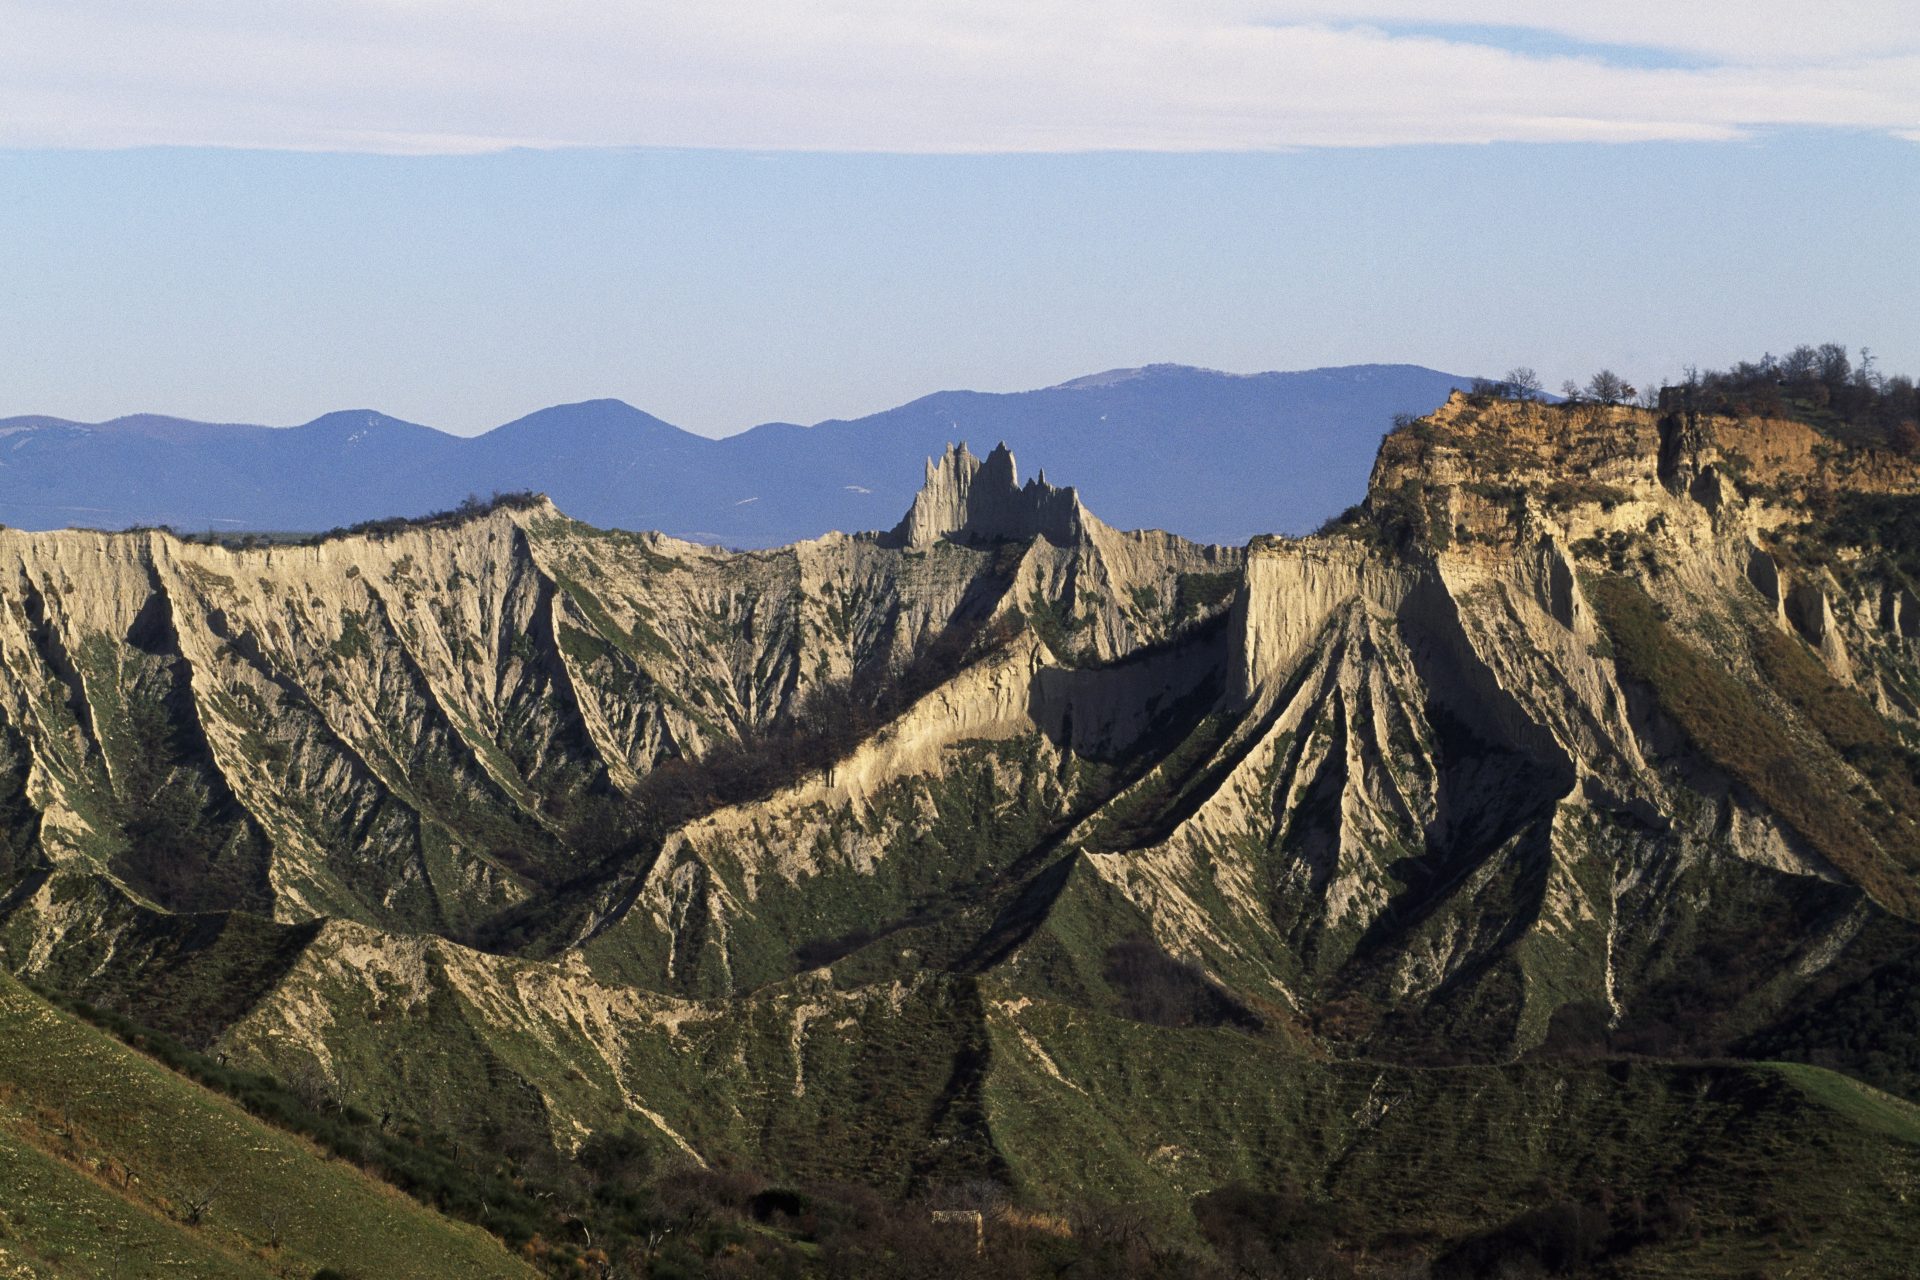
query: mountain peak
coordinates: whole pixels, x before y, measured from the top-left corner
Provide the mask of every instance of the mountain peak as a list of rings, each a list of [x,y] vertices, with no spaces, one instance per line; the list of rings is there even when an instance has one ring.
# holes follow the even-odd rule
[[[317,437],[340,437],[350,444],[366,440],[371,433],[441,435],[431,429],[375,410],[362,408],[329,412],[293,429]]]
[[[964,541],[1042,536],[1061,546],[1077,542],[1091,517],[1081,507],[1075,489],[1051,486],[1042,476],[1021,486],[1013,453],[1002,441],[983,460],[972,455],[964,441],[949,445],[939,458],[926,460],[925,481],[905,519],[886,537],[889,544],[922,548],[946,538]]]
[[[1048,390],[1092,390],[1150,377],[1197,375],[1225,378],[1244,377],[1202,367],[1166,362],[1160,362],[1138,367],[1118,368],[1078,377],[1058,384]]]
[[[622,400],[611,398],[599,398],[551,406],[526,415],[485,434],[507,438],[527,433],[579,435],[609,435],[618,439],[631,438],[636,432],[659,436],[682,437],[690,434]]]

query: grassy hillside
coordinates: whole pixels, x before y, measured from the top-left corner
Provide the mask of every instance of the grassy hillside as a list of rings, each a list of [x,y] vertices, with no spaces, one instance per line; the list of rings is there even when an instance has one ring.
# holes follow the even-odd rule
[[[1523,1269],[1529,1256],[1555,1273],[1685,1277],[1806,1274],[1901,1275],[1920,1244],[1920,1228],[1906,1207],[1920,1177],[1920,1109],[1833,1072],[1800,1065],[1549,1059],[1506,1066],[1420,1069],[1354,1062],[1330,1064],[1231,1030],[1157,1028],[1024,999],[993,1002],[991,1069],[983,1096],[998,1148],[1023,1186],[1099,1188],[1174,1230],[1196,1219],[1203,1231],[1219,1217],[1218,1188],[1260,1188],[1258,1211],[1283,1214],[1334,1258],[1415,1256],[1432,1260],[1436,1276],[1495,1274],[1493,1258]]]
[[[1920,1109],[1832,1072],[1793,1064],[1566,1059],[1432,1069],[1329,1060],[1299,1047],[1226,1027],[1157,1027],[1042,1000],[989,981],[962,985],[968,999],[864,1003],[857,1021],[811,1039],[799,1063],[779,1051],[756,1063],[745,1026],[705,1048],[717,1084],[744,1106],[768,1164],[699,1170],[600,1142],[586,1158],[603,1211],[615,1186],[674,1243],[652,1263],[685,1276],[1187,1275],[1471,1276],[1484,1274],[1727,1277],[1799,1273],[1899,1276],[1920,1242],[1907,1202],[1920,1186]],[[9,1192],[0,1226],[0,1276],[18,1275],[403,1276],[526,1274],[501,1248],[272,1129],[11,983],[0,979],[0,1184]],[[990,1179],[1020,1204],[1054,1211],[996,1210],[983,1259],[929,1227],[929,1208],[970,1201]],[[876,1150],[873,1127],[889,1130],[886,1158],[859,1181],[910,1171],[912,1186],[885,1201],[843,1183],[847,1153]]]
[[[533,1273],[485,1233],[446,1220],[347,1164],[334,1161],[41,1000],[10,978],[0,977],[0,1213],[0,1274],[111,1276],[311,1276],[323,1270],[366,1277],[512,1277]]]
[[[9,1127],[0,1124],[0,1186],[7,1198],[0,1212],[0,1277],[16,1280],[59,1275],[143,1276],[156,1275],[191,1275],[226,1280],[230,1277],[267,1277],[275,1274],[264,1257],[231,1254],[211,1237],[151,1211],[70,1164],[16,1138]]]

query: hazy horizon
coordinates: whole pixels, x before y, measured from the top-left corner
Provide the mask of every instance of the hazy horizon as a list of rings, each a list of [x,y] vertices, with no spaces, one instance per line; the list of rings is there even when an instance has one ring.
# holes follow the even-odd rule
[[[94,419],[82,419],[34,411],[15,413],[0,405],[0,423],[31,419],[44,419],[84,426],[105,426],[132,419],[155,418],[198,425],[294,431],[331,417],[367,413],[460,438],[473,438],[551,410],[595,403],[618,403],[682,430],[712,440],[728,439],[765,427],[796,426],[808,429],[869,418],[932,397],[949,394],[1016,395],[1064,388],[1075,382],[1114,374],[1135,374],[1158,368],[1237,379],[1336,372],[1354,369],[1399,367],[1416,368],[1463,377],[1497,375],[1435,369],[1405,361],[1377,360],[1295,369],[1230,370],[1165,361],[1087,371],[1041,385],[998,388],[953,386],[932,388],[904,400],[857,413],[835,414],[803,421],[790,417],[775,417],[712,433],[699,431],[652,411],[646,405],[618,396],[589,396],[534,406],[471,430],[458,430],[388,412],[379,405],[352,405],[329,409],[299,421],[267,421],[245,418],[208,419],[145,409]]]

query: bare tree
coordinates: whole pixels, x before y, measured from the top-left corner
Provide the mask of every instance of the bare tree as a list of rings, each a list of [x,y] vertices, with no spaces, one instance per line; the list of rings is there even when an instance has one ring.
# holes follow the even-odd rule
[[[1588,381],[1585,390],[1586,397],[1610,406],[1631,400],[1636,393],[1634,388],[1622,378],[1609,369],[1602,369]]]
[[[1852,374],[1852,367],[1847,348],[1843,345],[1834,343],[1824,343],[1817,348],[1815,355],[1818,377],[1831,386],[1837,386],[1848,381]]]
[[[1788,382],[1803,382],[1811,379],[1817,374],[1820,358],[1819,353],[1811,345],[1801,344],[1791,350],[1779,365],[1781,374]]]
[[[1864,346],[1859,349],[1859,362],[1853,373],[1854,382],[1863,388],[1872,391],[1880,391],[1884,389],[1884,380],[1875,367],[1875,358],[1870,349]]]
[[[222,1184],[218,1181],[197,1185],[186,1193],[182,1201],[181,1220],[188,1226],[199,1226],[222,1190]]]
[[[326,1110],[332,1105],[334,1098],[332,1084],[325,1070],[316,1059],[303,1058],[285,1074],[285,1080],[288,1088],[312,1111],[319,1112]]]
[[[1538,400],[1543,390],[1543,385],[1539,376],[1531,367],[1517,366],[1506,373],[1504,381],[1509,396],[1513,399],[1523,401]]]
[[[267,1246],[272,1250],[279,1251],[284,1245],[287,1224],[291,1219],[290,1206],[277,1202],[268,1207],[261,1220]]]

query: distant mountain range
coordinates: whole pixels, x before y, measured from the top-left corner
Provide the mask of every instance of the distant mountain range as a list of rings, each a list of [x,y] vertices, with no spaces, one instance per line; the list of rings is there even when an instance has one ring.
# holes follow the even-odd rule
[[[476,437],[456,436],[367,410],[335,412],[295,428],[201,423],[149,414],[88,425],[46,417],[0,419],[0,524],[29,529],[167,524],[183,531],[320,531],[353,522],[450,508],[467,495],[527,489],[548,493],[560,508],[583,521],[741,547],[769,547],[825,533],[889,527],[912,498],[925,459],[962,440],[983,450],[1004,440],[1025,470],[1071,476],[1085,501],[1118,527],[1164,528],[1200,540],[1238,543],[1259,532],[1303,533],[1362,497],[1379,440],[1397,413],[1427,413],[1470,379],[1413,365],[1368,365],[1241,376],[1171,364],[1103,373],[1023,393],[940,392],[871,416],[814,424],[770,423],[718,440],[693,434],[615,399],[546,408]]]

